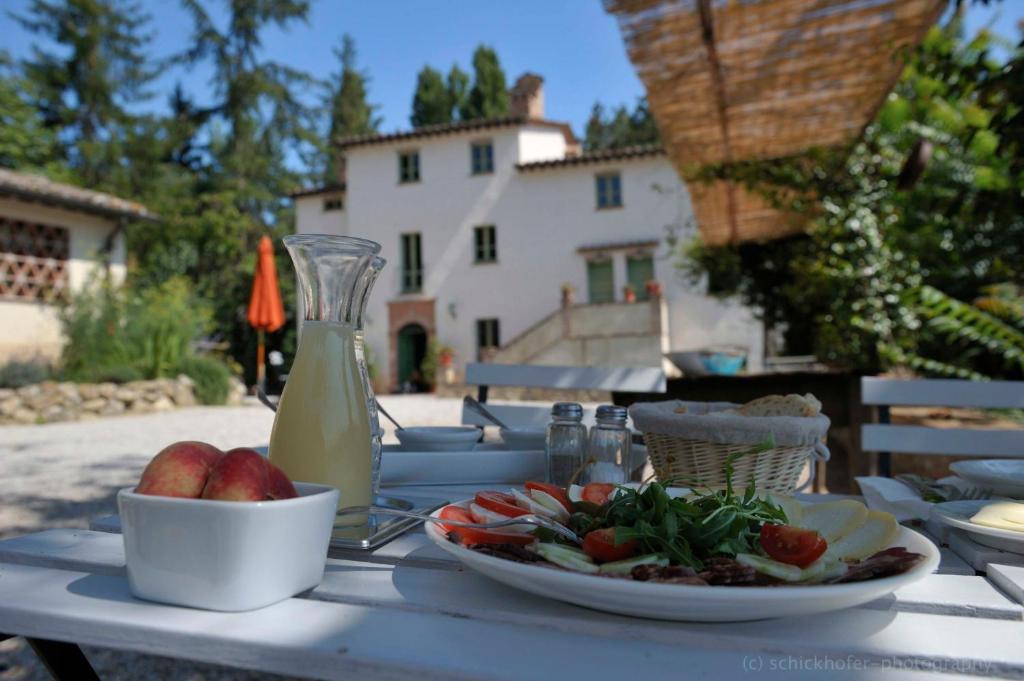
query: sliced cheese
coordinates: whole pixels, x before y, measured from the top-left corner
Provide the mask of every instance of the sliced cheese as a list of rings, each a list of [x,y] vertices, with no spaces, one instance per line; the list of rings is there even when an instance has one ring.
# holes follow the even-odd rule
[[[994,502],[983,507],[969,519],[971,523],[995,528],[1020,532],[1024,532],[1024,503],[1012,502]]]
[[[868,508],[862,503],[855,500],[841,500],[816,504],[803,505],[802,516],[797,526],[814,530],[823,536],[830,545],[834,542],[852,533],[864,524],[868,516]]]
[[[798,500],[793,497],[772,493],[765,493],[763,496],[764,499],[782,508],[787,517],[787,524],[791,525],[800,526],[801,521],[803,514],[803,506]]]
[[[843,560],[861,560],[888,547],[896,538],[899,531],[899,527],[894,516],[886,512],[874,510],[868,512],[866,521],[853,532],[844,536],[829,546],[828,555]]]

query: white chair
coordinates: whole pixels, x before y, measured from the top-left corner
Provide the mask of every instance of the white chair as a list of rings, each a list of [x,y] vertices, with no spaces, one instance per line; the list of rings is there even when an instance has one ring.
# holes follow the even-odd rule
[[[486,403],[489,386],[539,387],[552,389],[597,390],[648,393],[666,391],[666,375],[660,368],[623,368],[528,365],[513,365],[482,363],[467,364],[465,378],[466,384],[478,386],[478,400]],[[488,405],[488,409],[506,424],[514,427],[546,425],[550,419],[550,406],[526,405]],[[492,425],[472,409],[463,407],[462,423],[473,425]],[[584,422],[593,423],[595,409],[585,409]]]
[[[935,379],[904,380],[864,377],[861,381],[862,403],[878,407],[878,423],[862,425],[862,450],[878,452],[879,474],[891,476],[891,453],[926,455],[949,455],[1010,458],[1024,457],[1024,430],[952,428],[934,428],[923,426],[891,425],[889,410],[891,406],[983,408],[1024,408],[1024,381],[979,381]]]

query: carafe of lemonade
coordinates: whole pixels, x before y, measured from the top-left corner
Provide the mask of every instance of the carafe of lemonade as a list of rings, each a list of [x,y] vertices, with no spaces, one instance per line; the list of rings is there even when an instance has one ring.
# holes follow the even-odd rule
[[[301,322],[298,348],[278,408],[271,437],[269,457],[294,480],[332,485],[340,490],[339,506],[369,505],[374,495],[380,460],[380,436],[372,390],[369,383],[362,344],[363,313],[373,284],[385,261],[377,256],[381,245],[364,239],[322,235],[292,235],[283,238],[297,271]],[[366,517],[339,518],[339,524],[365,525]]]

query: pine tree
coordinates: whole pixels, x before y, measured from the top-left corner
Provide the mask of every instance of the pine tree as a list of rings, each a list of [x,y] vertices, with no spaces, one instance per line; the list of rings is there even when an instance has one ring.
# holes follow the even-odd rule
[[[426,125],[448,123],[453,120],[452,109],[452,103],[449,96],[449,92],[441,73],[429,66],[425,66],[418,74],[417,85],[412,106],[411,125],[418,128]]]
[[[604,107],[599,103],[595,103],[586,126],[584,148],[589,151],[660,143],[660,135],[656,122],[649,109],[646,97],[641,97],[631,113],[626,106],[620,106],[615,109],[610,117],[606,116]]]
[[[469,97],[465,119],[491,118],[507,115],[509,102],[505,75],[501,67],[496,53],[492,48],[482,45],[475,50],[473,57],[474,81]]]
[[[56,159],[58,154],[56,137],[53,130],[45,127],[37,110],[26,95],[32,84],[24,78],[14,69],[8,53],[0,50],[0,167],[16,169],[40,169]]]
[[[447,89],[453,120],[457,117],[461,120],[466,120],[468,117],[468,106],[470,87],[470,78],[468,74],[460,69],[457,64],[453,65],[447,76]]]
[[[123,163],[121,142],[132,121],[129,107],[150,97],[147,87],[158,74],[158,70],[147,58],[145,48],[152,36],[144,30],[150,19],[136,3],[125,0],[32,0],[26,13],[14,17],[29,32],[55,42],[60,49],[48,51],[34,45],[32,58],[23,62],[25,76],[33,83],[33,103],[40,111],[46,126],[54,131],[64,142],[64,155],[79,178],[87,186],[110,187],[109,177]]]
[[[376,133],[381,119],[374,114],[375,106],[367,103],[366,90],[367,76],[356,68],[356,50],[354,40],[347,34],[342,37],[342,47],[333,51],[341,63],[341,70],[332,78],[330,101],[330,120],[327,150],[325,181],[329,183],[338,181],[341,175],[342,161],[336,142],[343,137]]]

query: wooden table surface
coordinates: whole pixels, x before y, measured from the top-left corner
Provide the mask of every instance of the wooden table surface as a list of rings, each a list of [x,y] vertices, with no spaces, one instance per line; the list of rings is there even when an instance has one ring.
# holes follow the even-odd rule
[[[0,542],[0,632],[182,658],[307,678],[379,680],[408,679],[614,679],[737,678],[750,674],[775,679],[829,676],[852,679],[943,679],[993,677],[1024,680],[1024,557],[998,552],[965,553],[954,544],[966,538],[951,536],[938,571],[922,581],[865,606],[822,615],[742,623],[674,623],[605,614],[515,591],[466,569],[430,542],[422,531],[411,532],[373,552],[332,550],[319,588],[255,612],[221,613],[144,602],[131,596],[126,579],[123,545],[115,518],[99,519],[92,530],[51,530]],[[390,488],[387,493],[409,498],[458,500],[470,496],[475,486]]]

